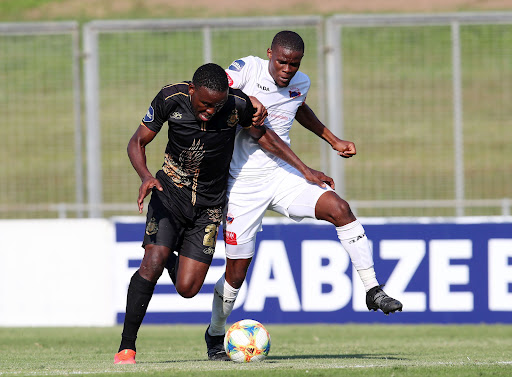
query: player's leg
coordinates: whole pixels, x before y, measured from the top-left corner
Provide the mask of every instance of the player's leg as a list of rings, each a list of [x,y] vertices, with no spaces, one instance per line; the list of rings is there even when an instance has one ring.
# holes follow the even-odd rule
[[[176,278],[175,287],[177,292],[184,298],[193,298],[199,291],[203,284],[210,265],[210,263],[198,261],[180,254],[176,272]]]
[[[128,287],[126,310],[120,347],[114,361],[116,364],[135,363],[136,341],[137,335],[153,293],[157,280],[161,276],[163,269],[171,250],[179,238],[180,230],[176,229],[176,221],[172,222],[175,226],[170,226],[169,217],[170,213],[165,208],[157,195],[152,194],[148,209],[143,245],[145,252],[139,269],[133,274]]]
[[[273,180],[267,180],[263,182],[253,182],[231,181],[228,190],[228,203],[223,225],[226,248],[226,272],[216,283],[213,297],[211,321],[205,333],[205,338],[207,345],[208,356],[210,360],[230,360],[224,351],[223,340],[227,319],[233,309],[240,288],[243,282],[255,251],[255,241],[257,232],[261,230],[261,225],[264,214],[272,196]]]
[[[202,209],[195,212],[193,225],[188,227],[184,232],[180,243],[178,263],[176,265],[176,278],[175,287],[177,292],[185,298],[190,298],[195,296],[201,288],[212,261],[215,250],[219,226],[222,219],[222,206],[208,208]]]
[[[384,293],[378,283],[374,269],[373,256],[371,248],[363,227],[353,214],[348,203],[337,195],[332,189],[320,187],[309,183],[297,172],[292,170],[285,178],[277,191],[276,198],[271,204],[271,208],[277,212],[296,220],[307,218],[314,218],[327,221],[335,225],[339,240],[347,252],[363,283],[367,292],[367,305],[369,310],[376,310],[380,308],[386,314],[402,309],[402,304],[398,301],[391,298]]]
[[[233,259],[226,257],[226,272],[217,282],[214,289],[211,320],[209,325],[205,333],[205,339],[207,346],[207,352],[209,360],[222,361],[228,361],[229,359],[224,348],[224,338],[227,319],[233,310],[236,299],[247,273],[247,270],[253,258]],[[243,245],[253,251],[250,253],[254,255],[254,243],[250,242]],[[235,249],[239,246],[227,245],[226,250],[227,255]]]
[[[321,220],[325,220],[335,225],[339,240],[349,255],[353,264],[359,275],[367,292],[366,301],[369,310],[375,310],[380,309],[386,314],[393,312],[402,310],[402,305],[399,301],[388,296],[382,289],[377,280],[374,268],[373,253],[363,227],[353,214],[348,203],[337,195],[334,191],[329,191],[322,194],[318,199],[315,206],[315,217]],[[297,198],[299,203],[301,198]]]
[[[242,285],[245,280],[248,269],[253,257],[238,259],[232,259],[228,255],[236,255],[235,249],[244,248],[250,252],[249,255],[254,255],[254,242],[250,242],[243,245],[226,245],[226,269],[225,273],[217,282],[215,286],[211,320],[209,330],[209,334],[215,336],[224,335],[227,318],[232,312],[236,298]]]
[[[158,279],[163,271],[165,261],[170,251],[168,247],[157,245],[149,244],[145,246],[145,253],[139,269],[133,275],[130,281],[127,295],[126,310],[121,341],[118,352],[115,356],[115,363],[121,364],[128,363],[135,363],[136,341],[138,332],[141,325]]]

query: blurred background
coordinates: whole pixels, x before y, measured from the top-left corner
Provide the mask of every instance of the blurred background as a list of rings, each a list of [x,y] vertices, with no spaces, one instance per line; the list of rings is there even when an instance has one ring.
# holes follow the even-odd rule
[[[337,158],[328,145],[297,124],[292,130],[292,148],[306,163],[335,177],[338,192],[347,199],[358,216],[372,217],[407,216],[483,216],[510,215],[512,200],[512,147],[512,87],[512,1],[398,1],[333,1],[312,2],[294,0],[236,4],[226,0],[193,2],[150,0],[143,2],[132,0],[99,1],[57,0],[30,1],[2,0],[0,4],[0,110],[6,121],[0,132],[4,145],[0,150],[0,218],[69,218],[137,215],[136,198],[140,182],[126,155],[126,145],[162,85],[189,79],[198,66],[210,60],[226,67],[237,58],[249,55],[264,56],[274,34],[286,28],[300,32],[307,46],[301,69],[312,78],[312,88],[307,101],[319,116],[339,137],[356,142],[358,155],[350,161]],[[148,165],[154,173],[161,167],[166,136],[162,134],[148,147]]]

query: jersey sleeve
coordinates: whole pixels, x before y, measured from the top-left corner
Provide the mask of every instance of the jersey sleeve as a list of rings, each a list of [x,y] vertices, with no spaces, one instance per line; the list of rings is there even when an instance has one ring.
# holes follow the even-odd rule
[[[239,124],[241,126],[244,128],[248,128],[252,126],[252,117],[255,111],[255,109],[252,104],[248,96],[240,90],[235,89],[231,89],[233,95],[235,95],[237,105],[237,109],[240,115]]]
[[[151,103],[148,110],[141,123],[149,129],[154,132],[158,133],[169,116],[172,101],[165,101],[164,95],[161,90],[155,97]]]
[[[248,81],[248,77],[250,77],[252,66],[251,61],[252,63],[251,57],[244,57],[236,60],[232,62],[230,66],[226,69],[226,73],[228,77],[229,86],[236,89],[243,89]]]

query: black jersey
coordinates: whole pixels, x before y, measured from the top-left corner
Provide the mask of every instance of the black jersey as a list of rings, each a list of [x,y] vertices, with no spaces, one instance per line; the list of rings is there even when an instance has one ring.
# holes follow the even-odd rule
[[[157,94],[141,123],[154,132],[159,132],[165,122],[168,121],[168,139],[163,166],[156,176],[163,184],[172,190],[173,195],[178,195],[178,200],[186,200],[194,206],[208,207],[223,204],[225,200],[229,167],[232,156],[237,125],[247,128],[251,126],[252,121],[253,107],[248,97],[241,90],[229,88],[228,102],[207,122],[203,122],[196,119],[192,107],[188,91],[190,82],[184,82],[166,86]]]

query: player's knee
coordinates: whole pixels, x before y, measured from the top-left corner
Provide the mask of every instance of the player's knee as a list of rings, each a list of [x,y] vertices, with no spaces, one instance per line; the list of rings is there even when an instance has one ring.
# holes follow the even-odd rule
[[[199,291],[201,287],[200,286],[198,287],[193,284],[181,283],[178,281],[175,287],[178,294],[183,297],[186,298],[191,298],[195,296]]]
[[[156,282],[161,275],[163,271],[164,266],[163,259],[155,255],[145,255],[140,266],[139,270],[139,274],[144,278],[149,281]]]
[[[246,271],[244,270],[237,270],[231,272],[230,277],[228,282],[233,288],[238,289],[239,289],[245,280],[246,276]]]
[[[337,197],[329,207],[327,212],[323,220],[327,220],[333,224],[337,227],[345,225],[355,220],[355,217],[352,212],[349,204],[344,199]]]

